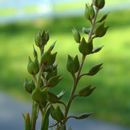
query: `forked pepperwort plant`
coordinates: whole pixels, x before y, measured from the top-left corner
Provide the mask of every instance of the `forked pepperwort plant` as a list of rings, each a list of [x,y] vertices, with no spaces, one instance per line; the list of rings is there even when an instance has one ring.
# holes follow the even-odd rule
[[[49,128],[59,130],[69,130],[72,128],[67,128],[66,124],[67,122],[70,118],[79,119],[84,119],[90,116],[91,114],[92,113],[88,113],[82,114],[78,116],[73,115],[69,115],[69,111],[72,103],[75,98],[78,97],[88,97],[95,89],[96,88],[91,85],[89,85],[82,89],[78,92],[77,91],[78,84],[81,78],[85,76],[93,76],[97,74],[102,67],[102,63],[94,66],[87,72],[82,72],[82,69],[85,62],[87,56],[94,54],[98,52],[103,48],[101,47],[95,48],[93,43],[95,38],[103,37],[106,33],[108,28],[105,24],[105,19],[107,18],[107,14],[100,16],[98,16],[99,11],[103,8],[105,4],[105,0],[93,0],[91,5],[87,4],[86,3],[85,10],[85,16],[87,20],[89,20],[91,26],[92,27],[88,28],[83,27],[82,32],[87,35],[85,39],[85,37],[81,37],[80,32],[76,29],[72,30],[74,38],[77,43],[79,51],[82,56],[82,59],[79,59],[78,54],[74,57],[68,55],[67,65],[67,69],[70,73],[72,75],[73,81],[72,91],[70,92],[70,96],[68,99],[67,103],[61,100],[65,93],[62,90],[62,92],[58,94],[54,94],[51,90],[52,88],[57,86],[57,85],[62,79],[61,75],[58,74],[58,68],[56,62],[56,60],[57,52],[53,52],[53,48],[55,47],[55,41],[48,49],[44,49],[49,40],[49,34],[48,32],[43,30],[38,33],[35,40],[35,44],[33,52],[34,57],[32,61],[31,57],[29,57],[29,59],[27,69],[32,78],[32,80],[30,80],[26,79],[24,85],[25,88],[27,92],[31,95],[32,99],[32,111],[31,115],[28,113],[23,114],[23,115],[25,122],[25,130],[36,130],[36,122],[40,112],[41,114],[42,119],[41,124],[41,130],[48,130]],[[54,120],[54,124],[50,123],[49,117],[50,117]],[[35,46],[36,46],[40,49],[39,54]]]

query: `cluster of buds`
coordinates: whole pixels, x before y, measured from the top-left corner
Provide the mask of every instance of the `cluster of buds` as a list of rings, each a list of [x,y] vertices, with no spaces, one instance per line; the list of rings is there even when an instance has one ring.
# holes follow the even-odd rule
[[[61,80],[62,79],[60,75],[58,75],[56,61],[57,52],[52,53],[55,46],[55,41],[45,52],[45,48],[49,40],[49,33],[45,31],[40,31],[36,37],[35,40],[35,46],[33,46],[33,52],[34,60],[31,59],[31,57],[29,57],[27,68],[28,72],[32,77],[32,80],[30,80],[26,79],[24,83],[25,90],[30,94],[31,94],[33,102],[37,105],[33,105],[37,110],[31,117],[28,112],[28,114],[24,114],[25,123],[26,125],[24,126],[28,126],[29,129],[27,130],[34,130],[35,124],[34,120],[37,121],[36,120],[37,116],[35,116],[35,120],[34,117],[34,115],[39,114],[36,112],[40,110],[41,110],[43,120],[41,126],[41,130],[48,130],[47,127],[49,127],[47,122],[46,121],[48,118],[49,120],[49,115],[53,115],[52,116],[56,121],[61,122],[61,121],[63,118],[63,114],[60,108],[60,106],[58,106],[55,108],[54,104],[58,103],[59,104],[64,104],[60,101],[64,93],[62,92],[58,94],[55,94],[51,92],[51,88],[55,87]],[[40,53],[37,51],[36,47],[39,48],[40,52],[39,50]],[[43,110],[46,114],[44,116],[43,114]],[[61,120],[61,116],[62,114],[62,118]],[[29,123],[30,125],[26,124]],[[26,120],[30,119],[29,120],[29,121]],[[39,55],[37,54],[40,54],[40,56]]]
[[[58,73],[58,69],[56,61],[57,52],[53,52],[55,45],[56,41],[48,48],[45,48],[49,40],[49,33],[43,30],[39,32],[35,39],[35,44],[33,47],[33,58],[29,57],[27,68],[28,72],[32,78],[31,80],[26,79],[24,83],[25,90],[31,95],[33,103],[32,104],[32,116],[28,113],[23,114],[25,122],[25,130],[36,130],[36,121],[40,111],[42,117],[41,126],[41,130],[49,130],[49,127],[56,127],[56,130],[68,130],[66,126],[66,122],[71,118],[78,119],[84,119],[89,117],[92,113],[86,113],[79,116],[74,115],[70,116],[68,115],[71,104],[75,97],[86,97],[90,96],[95,89],[92,85],[85,85],[85,87],[77,91],[77,87],[79,82],[82,77],[87,76],[93,76],[97,74],[102,68],[102,64],[98,64],[92,67],[91,69],[84,73],[82,73],[82,69],[85,62],[86,56],[94,54],[100,51],[103,47],[94,47],[94,39],[97,38],[102,37],[106,34],[108,27],[104,25],[107,17],[107,13],[99,18],[98,17],[98,12],[103,8],[105,4],[105,0],[93,0],[91,5],[86,4],[85,9],[85,18],[90,22],[91,26],[90,28],[83,27],[82,32],[88,37],[86,38],[81,36],[80,32],[74,28],[72,31],[75,40],[78,46],[78,50],[82,57],[81,60],[77,53],[74,57],[69,55],[68,56],[67,63],[66,67],[68,72],[72,75],[73,79],[73,85],[71,93],[70,91],[70,96],[67,103],[61,100],[64,95],[63,91],[58,94],[53,93],[52,88],[56,87],[59,82],[60,82],[62,78]],[[49,119],[50,115],[55,122],[56,123],[50,126]],[[38,54],[37,48],[39,48],[39,52]]]

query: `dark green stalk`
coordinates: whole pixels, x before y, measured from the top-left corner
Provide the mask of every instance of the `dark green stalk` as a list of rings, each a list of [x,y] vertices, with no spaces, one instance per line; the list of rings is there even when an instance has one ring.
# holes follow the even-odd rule
[[[66,119],[68,115],[69,110],[72,102],[74,98],[75,92],[77,88],[79,82],[82,69],[86,58],[87,57],[83,55],[82,58],[81,64],[77,75],[78,76],[74,77],[74,85],[73,85],[69,100],[67,104],[67,106],[65,112],[65,118],[64,123],[66,123]],[[94,18],[92,22],[92,28],[89,34],[88,42],[90,42],[92,39],[93,32],[95,27],[97,16],[99,11],[100,10],[96,9],[96,13]]]

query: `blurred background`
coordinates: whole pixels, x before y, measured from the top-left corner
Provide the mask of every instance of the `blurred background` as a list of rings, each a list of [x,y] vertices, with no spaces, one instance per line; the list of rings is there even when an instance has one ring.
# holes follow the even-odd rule
[[[58,53],[57,61],[59,65],[59,73],[63,76],[63,80],[57,87],[54,91],[57,93],[61,91],[64,88],[66,92],[65,101],[69,95],[69,92],[71,88],[72,82],[70,74],[66,70],[66,66],[67,54],[75,55],[77,52],[77,47],[72,35],[71,31],[73,27],[80,29],[84,26],[88,28],[89,24],[84,17],[84,6],[86,2],[91,2],[91,0],[30,0],[0,0],[0,130],[3,126],[4,129],[4,123],[6,122],[5,126],[7,126],[8,118],[13,119],[13,117],[18,116],[19,118],[15,119],[14,124],[17,119],[22,123],[22,112],[30,109],[27,104],[30,104],[31,99],[29,95],[24,91],[23,84],[24,79],[29,76],[26,67],[28,59],[28,56],[32,55],[34,40],[36,33],[41,29],[47,29],[50,33],[51,37],[50,44],[56,40],[57,40],[56,48],[55,49]],[[86,70],[90,67],[96,64],[103,62],[104,66],[102,70],[95,77],[82,80],[79,86],[81,89],[85,83],[89,84],[90,83],[97,87],[96,91],[92,94],[89,98],[85,99],[78,98],[78,100],[74,102],[71,111],[72,113],[89,112],[94,112],[93,118],[107,122],[110,122],[114,124],[118,124],[125,127],[130,127],[130,66],[130,0],[106,0],[106,6],[101,13],[109,13],[109,17],[107,19],[107,24],[110,28],[106,36],[103,38],[95,40],[95,46],[105,45],[104,46],[103,50],[99,53],[95,55],[88,58],[88,64],[84,65],[84,70]],[[17,110],[21,110],[19,115],[20,116],[16,115]],[[15,114],[12,113],[13,110]]]

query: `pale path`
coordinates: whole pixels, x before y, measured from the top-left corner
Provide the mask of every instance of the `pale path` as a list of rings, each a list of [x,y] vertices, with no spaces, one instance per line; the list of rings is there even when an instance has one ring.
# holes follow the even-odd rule
[[[23,104],[14,99],[13,98],[1,93],[0,94],[0,130],[24,130],[23,123],[23,119],[22,114],[23,112],[27,112],[31,110],[31,107],[28,105],[24,103]],[[130,130],[130,129],[121,127],[121,126],[116,125],[109,123],[104,122],[90,119],[86,119],[88,120],[79,121],[71,120],[69,125],[71,125],[73,129],[74,130]]]

